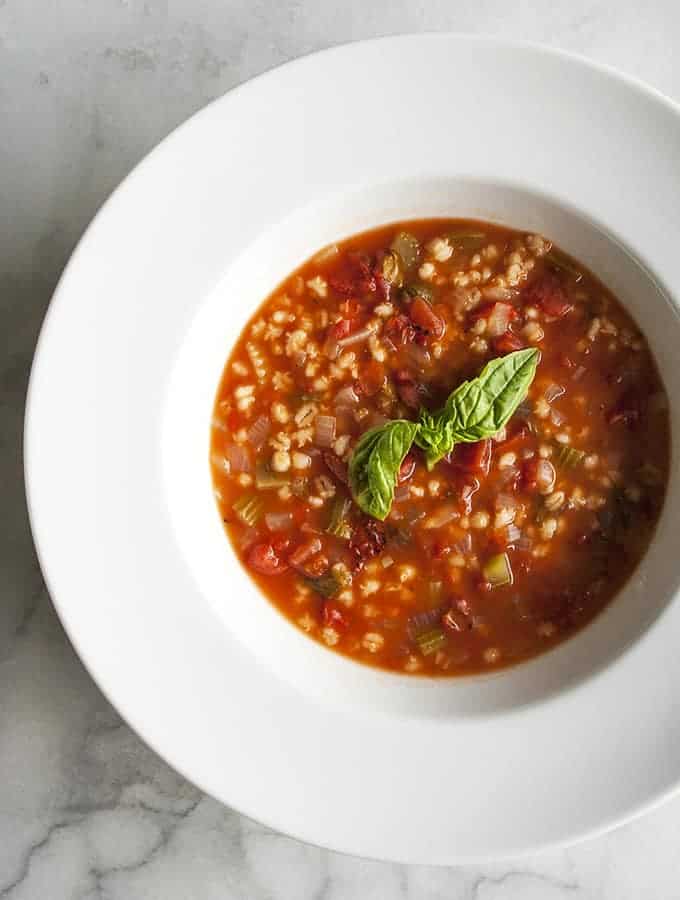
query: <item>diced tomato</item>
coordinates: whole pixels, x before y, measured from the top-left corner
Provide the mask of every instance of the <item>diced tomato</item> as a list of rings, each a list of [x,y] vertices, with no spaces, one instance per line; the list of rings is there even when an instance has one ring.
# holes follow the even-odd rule
[[[379,392],[384,386],[386,381],[385,367],[374,359],[362,367],[361,373],[358,380],[358,386],[364,396],[369,397],[373,396]]]
[[[264,575],[275,575],[284,572],[288,569],[288,564],[283,561],[271,543],[259,543],[252,546],[247,555],[247,564],[255,571]]]
[[[503,355],[523,349],[526,346],[524,341],[516,334],[509,330],[492,342],[495,350],[498,354]]]
[[[366,517],[353,531],[349,545],[349,549],[353,559],[353,567],[355,572],[361,570],[367,561],[381,553],[385,546],[386,540],[384,528],[379,522],[374,519]]]
[[[430,549],[430,553],[433,559],[438,560],[442,560],[450,554],[452,549],[449,544],[441,540],[435,540],[429,549]]]
[[[445,321],[438,315],[434,311],[429,302],[420,296],[416,296],[409,305],[408,313],[411,320],[415,325],[428,335],[432,336],[436,339],[440,339],[445,333],[446,325]]]
[[[453,452],[452,461],[454,465],[468,472],[481,472],[488,475],[491,461],[492,449],[492,442],[488,438],[474,443],[464,443],[456,445]]]
[[[424,385],[416,381],[407,370],[399,370],[393,375],[397,392],[401,401],[408,407],[415,410],[419,409],[428,395],[427,390]]]
[[[323,608],[322,617],[324,625],[335,628],[337,630],[344,631],[349,627],[350,623],[348,615],[345,609],[339,606],[338,604],[331,601],[325,601]]]
[[[515,418],[510,421],[506,427],[506,435],[504,439],[497,442],[499,448],[503,448],[503,452],[518,444],[527,437],[530,433],[528,426],[525,421]]]
[[[402,484],[412,477],[416,468],[416,461],[415,457],[412,453],[408,453],[401,464],[397,477],[397,483]]]
[[[458,610],[454,609],[450,609],[442,616],[442,625],[449,631],[456,633],[467,631],[471,624],[465,615],[464,615]]]
[[[417,331],[410,319],[405,315],[399,314],[390,318],[386,323],[383,334],[392,344],[396,348],[404,344],[412,343],[415,339]]]
[[[347,255],[348,266],[344,271],[328,276],[328,282],[332,289],[343,296],[360,297],[376,291],[377,284],[370,258],[365,253],[351,253]]]
[[[573,304],[569,302],[564,289],[558,277],[553,272],[545,272],[538,280],[529,285],[524,296],[527,304],[539,306],[551,318],[561,318],[573,309]]]
[[[355,330],[357,323],[355,321],[362,311],[362,305],[354,298],[350,298],[343,301],[340,305],[340,312],[343,318],[350,320],[351,326],[350,332]]]
[[[332,324],[328,327],[327,336],[327,340],[337,341],[349,336],[352,330],[352,322],[348,319],[340,319],[340,320]]]

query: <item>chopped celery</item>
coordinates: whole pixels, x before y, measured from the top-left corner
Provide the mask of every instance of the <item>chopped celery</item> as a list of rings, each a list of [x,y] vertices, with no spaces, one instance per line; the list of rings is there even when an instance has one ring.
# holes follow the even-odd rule
[[[382,260],[381,269],[381,273],[386,282],[392,285],[399,286],[403,283],[402,264],[401,258],[395,250],[388,250],[385,254]]]
[[[483,577],[488,583],[494,587],[509,585],[513,584],[513,573],[507,553],[502,553],[490,557],[484,565],[482,571]]]
[[[435,628],[416,635],[415,639],[421,652],[426,656],[434,653],[446,645],[447,639],[445,632],[440,628]]]
[[[242,521],[249,526],[255,525],[262,513],[263,504],[261,499],[255,494],[248,494],[241,497],[234,503],[232,507]]]
[[[349,519],[349,514],[352,504],[350,499],[346,497],[337,496],[334,501],[331,511],[329,523],[325,532],[346,540],[351,539],[352,531]]]
[[[487,234],[480,232],[470,231],[468,232],[454,232],[449,234],[449,240],[463,249],[470,250],[480,247],[487,241]]]
[[[334,573],[330,572],[318,577],[308,577],[304,578],[305,583],[320,595],[327,599],[331,598],[337,594],[342,586],[337,576]]]
[[[399,255],[405,269],[410,269],[417,263],[420,252],[420,245],[416,237],[408,232],[403,231],[397,234],[393,240],[390,248]]]
[[[290,483],[290,476],[284,473],[277,473],[272,471],[266,463],[258,463],[256,466],[255,479],[256,485],[258,489],[277,489],[285,485]]]
[[[567,445],[559,444],[554,458],[558,465],[565,468],[573,468],[581,464],[586,456],[585,452],[577,450]]]

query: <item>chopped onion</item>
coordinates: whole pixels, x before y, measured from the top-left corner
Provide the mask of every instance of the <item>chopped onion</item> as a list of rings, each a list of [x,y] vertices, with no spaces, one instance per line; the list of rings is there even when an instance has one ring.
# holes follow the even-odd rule
[[[575,370],[571,376],[572,380],[576,381],[580,380],[586,371],[586,366],[579,365]]]
[[[328,338],[323,345],[322,351],[325,356],[331,360],[335,360],[339,356],[340,348],[337,339]]]
[[[551,462],[547,459],[539,458],[535,464],[535,481],[538,488],[541,493],[546,493],[550,491],[555,483],[556,475],[555,469]]]
[[[245,473],[251,471],[251,462],[249,452],[244,446],[236,444],[230,444],[225,449],[225,456],[231,466],[232,471]]]
[[[230,461],[221,454],[215,452],[211,454],[211,462],[214,467],[219,470],[228,474],[231,472],[231,465]]]
[[[427,518],[423,524],[424,529],[432,529],[439,528],[447,524],[456,519],[460,516],[459,512],[455,505],[451,504],[444,504],[435,512]]]
[[[335,439],[336,431],[336,417],[327,415],[317,415],[315,419],[315,441],[318,446],[326,448],[331,447]]]
[[[322,544],[319,538],[312,538],[300,546],[293,552],[289,558],[290,564],[297,568],[313,556],[320,552],[322,548]]]
[[[375,329],[371,326],[367,326],[350,335],[337,341],[338,347],[343,348],[351,346],[364,341],[375,334]]]
[[[546,389],[544,393],[544,397],[548,403],[552,403],[556,399],[561,396],[565,393],[565,388],[555,383],[551,383]]]
[[[245,549],[254,543],[259,538],[259,533],[257,529],[253,527],[248,527],[239,537],[239,545],[241,549]]]
[[[487,327],[486,332],[490,338],[501,337],[507,330],[510,320],[512,309],[509,305],[501,303],[496,303],[493,308],[487,320]]]
[[[246,433],[249,443],[253,446],[256,451],[260,450],[266,441],[271,431],[271,422],[268,416],[264,415],[260,415]]]
[[[405,354],[408,360],[419,373],[423,374],[430,368],[432,361],[431,354],[422,346],[415,343],[410,343],[405,349]]]
[[[400,502],[407,499],[410,495],[410,490],[408,484],[403,484],[396,487],[394,493],[394,502]]]
[[[354,406],[360,402],[360,398],[355,389],[354,385],[350,384],[340,389],[336,395],[334,402],[335,406]]]
[[[506,529],[506,540],[508,544],[512,544],[520,541],[522,534],[521,530],[514,524],[509,524]]]
[[[453,549],[459,554],[464,556],[470,553],[472,549],[472,535],[467,531],[454,545]]]
[[[265,524],[270,531],[278,531],[285,530],[291,527],[293,519],[291,512],[281,512],[277,513],[269,512],[265,514]]]
[[[519,417],[523,419],[528,419],[532,412],[531,406],[526,399],[517,406],[515,414]]]
[[[517,499],[515,496],[505,493],[500,493],[496,496],[495,503],[496,510],[505,508],[510,509],[515,509],[517,505]]]
[[[516,546],[518,550],[525,551],[529,551],[533,546],[533,542],[531,538],[524,534],[517,540]]]
[[[507,466],[500,470],[499,476],[499,480],[502,485],[508,485],[518,476],[519,470],[517,466],[513,465],[511,466]]]
[[[550,418],[553,424],[557,427],[561,426],[566,420],[565,416],[561,412],[554,408],[552,408],[550,414]]]
[[[419,633],[428,631],[434,627],[438,626],[441,622],[442,617],[449,607],[448,606],[439,606],[435,608],[418,613],[408,618],[407,623],[407,629],[412,638],[415,638]]]

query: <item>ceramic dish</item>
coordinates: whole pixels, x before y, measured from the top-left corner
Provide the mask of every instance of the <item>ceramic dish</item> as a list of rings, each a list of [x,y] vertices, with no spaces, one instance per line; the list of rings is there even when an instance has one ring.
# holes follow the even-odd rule
[[[651,549],[626,589],[591,626],[556,650],[495,676],[427,681],[377,671],[329,653],[294,629],[256,591],[225,541],[211,492],[208,452],[211,409],[224,359],[252,310],[286,274],[325,242],[403,218],[452,215],[490,220],[546,234],[600,276],[630,310],[652,346],[669,394],[674,428],[680,392],[677,241],[680,224],[680,115],[671,101],[613,72],[561,53],[491,40],[444,35],[399,37],[341,47],[286,65],[228,94],[176,131],[135,170],[96,217],[62,278],[43,327],[30,384],[26,431],[26,475],[33,533],[49,589],[71,639],[98,684],[129,722],[167,761],[211,795],[274,828],[323,846],[372,857],[420,863],[450,863],[517,854],[583,837],[622,822],[673,792],[679,783],[680,607],[674,600],[680,580],[673,520],[680,505],[677,455],[673,455],[666,505]]]

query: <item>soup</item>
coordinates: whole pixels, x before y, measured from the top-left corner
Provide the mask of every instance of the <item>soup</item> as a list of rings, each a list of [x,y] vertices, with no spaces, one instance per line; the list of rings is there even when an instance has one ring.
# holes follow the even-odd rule
[[[499,669],[546,651],[587,625],[620,590],[646,550],[662,507],[668,474],[670,435],[667,398],[648,345],[629,315],[599,280],[543,237],[477,221],[451,219],[402,222],[364,233],[323,249],[289,276],[256,311],[231,352],[217,393],[211,438],[211,466],[218,506],[235,551],[263,593],[293,625],[333,650],[362,662],[403,673],[449,676]]]

